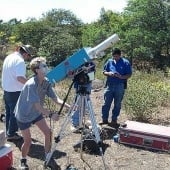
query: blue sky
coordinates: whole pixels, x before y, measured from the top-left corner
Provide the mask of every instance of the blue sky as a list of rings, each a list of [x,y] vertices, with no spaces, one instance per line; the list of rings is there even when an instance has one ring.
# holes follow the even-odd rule
[[[41,18],[43,13],[45,13],[54,8],[60,8],[72,11],[75,15],[85,23],[89,23],[99,18],[100,13],[100,9],[103,7],[107,10],[111,10],[115,12],[122,12],[124,7],[126,7],[127,3],[128,0],[0,0],[0,19],[1,19],[6,22],[13,18],[21,19],[23,21],[31,17],[37,18],[37,19]]]

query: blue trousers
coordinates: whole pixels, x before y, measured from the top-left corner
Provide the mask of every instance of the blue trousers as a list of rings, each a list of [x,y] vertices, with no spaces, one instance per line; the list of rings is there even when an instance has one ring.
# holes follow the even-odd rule
[[[72,123],[74,126],[78,126],[79,125],[79,121],[81,120],[79,120],[80,114],[79,116],[80,112],[80,108],[81,110],[80,105],[81,104],[79,100],[77,104],[78,104],[78,106],[77,110],[74,111],[71,118]],[[89,95],[86,95],[88,98],[90,94],[91,92],[92,84],[90,83],[84,86],[87,91],[89,94]],[[76,87],[75,89],[76,91],[76,95],[78,91],[78,87]],[[87,106],[83,106],[85,107],[86,110],[87,108]],[[76,97],[75,101],[75,103],[77,99]]]
[[[104,103],[102,107],[102,120],[108,120],[109,116],[109,112],[111,107],[111,105],[114,99],[114,106],[112,110],[112,121],[116,121],[118,116],[119,116],[121,108],[121,105],[125,90],[124,87],[124,83],[120,83],[116,84],[112,83],[113,84],[108,84],[105,90],[104,95]]]
[[[18,131],[17,121],[16,120],[14,112],[15,107],[20,94],[20,92],[19,91],[15,92],[8,92],[4,91],[4,96],[5,108],[6,124],[6,135],[9,137],[14,136],[16,132],[17,131]]]

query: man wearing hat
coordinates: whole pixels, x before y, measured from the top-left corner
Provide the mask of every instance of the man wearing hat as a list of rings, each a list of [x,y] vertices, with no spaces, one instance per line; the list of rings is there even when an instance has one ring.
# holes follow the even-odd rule
[[[26,76],[26,66],[25,61],[27,61],[30,59],[33,52],[33,48],[29,45],[21,45],[23,46],[19,46],[17,50],[11,54],[6,57],[3,64],[2,73],[2,77],[1,81],[2,85],[2,89],[4,90],[4,94],[5,110],[5,114],[6,120],[5,118],[6,126],[6,134],[7,140],[17,140],[22,138],[17,134],[18,128],[16,121],[16,119],[14,113],[14,109],[22,88],[25,82],[27,81]]]

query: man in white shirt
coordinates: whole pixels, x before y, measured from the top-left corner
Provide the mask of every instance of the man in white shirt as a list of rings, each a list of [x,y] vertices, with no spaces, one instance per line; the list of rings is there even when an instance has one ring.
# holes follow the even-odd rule
[[[6,120],[5,119],[6,125],[6,134],[7,140],[17,140],[21,138],[16,132],[18,131],[18,127],[16,121],[16,119],[14,113],[14,109],[22,88],[26,81],[27,81],[26,76],[26,66],[25,61],[29,60],[33,51],[31,46],[29,45],[22,45],[14,52],[6,57],[3,64],[2,73],[2,87],[4,91],[4,95],[5,109],[6,110],[5,114]]]

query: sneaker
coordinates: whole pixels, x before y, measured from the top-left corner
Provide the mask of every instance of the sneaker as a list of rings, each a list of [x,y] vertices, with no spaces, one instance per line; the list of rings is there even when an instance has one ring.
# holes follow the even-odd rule
[[[114,127],[112,128],[118,129],[120,125],[120,124],[116,122],[118,121],[112,121],[108,124],[110,127]]]
[[[21,164],[20,169],[23,170],[29,170],[29,168],[27,164],[27,159],[21,159]]]
[[[1,122],[5,122],[5,114],[1,114],[0,116],[0,120]]]
[[[100,125],[107,125],[109,123],[108,120],[103,120],[103,121],[98,124]]]
[[[9,140],[19,140],[23,138],[17,134],[13,135],[15,136],[7,136],[6,139]]]

